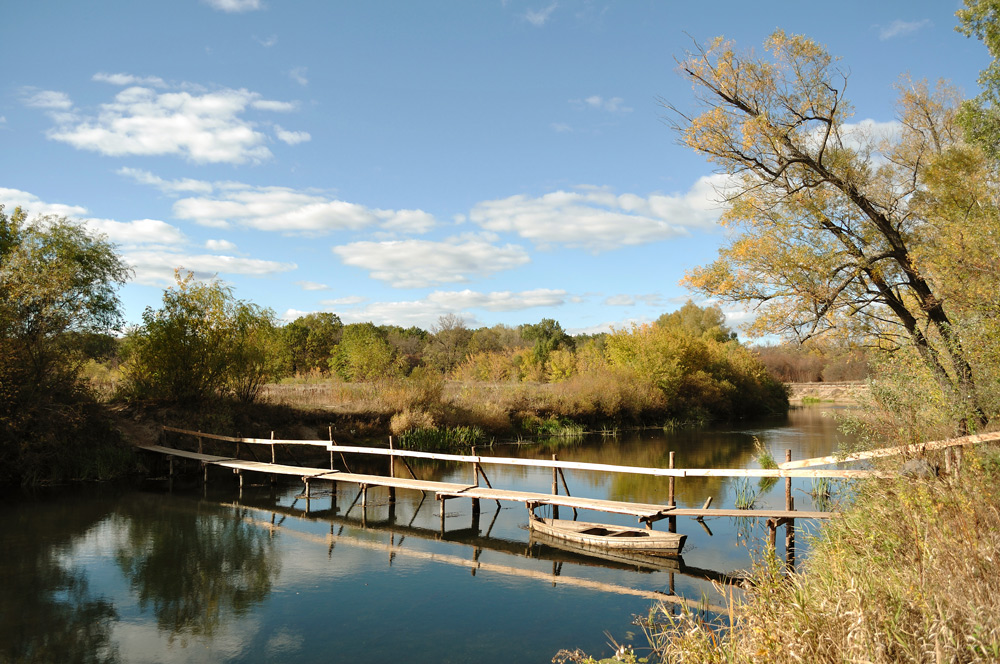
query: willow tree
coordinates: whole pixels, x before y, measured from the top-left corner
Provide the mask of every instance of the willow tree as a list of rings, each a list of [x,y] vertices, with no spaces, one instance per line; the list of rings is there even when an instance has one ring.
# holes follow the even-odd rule
[[[962,142],[955,118],[959,97],[947,87],[901,81],[897,121],[881,132],[871,123],[851,124],[852,108],[845,95],[849,76],[825,49],[810,39],[777,31],[765,41],[765,55],[738,52],[731,43],[718,39],[686,55],[679,70],[693,85],[698,108],[691,114],[665,102],[681,142],[704,155],[729,177],[720,192],[727,202],[722,222],[733,231],[715,263],[689,272],[685,283],[721,300],[755,307],[758,314],[750,332],[783,334],[801,340],[839,330],[877,340],[882,348],[912,347],[955,408],[960,431],[986,423],[988,410],[981,406],[975,375],[951,306],[934,277],[933,267],[918,259],[930,239],[920,201],[926,169]]]

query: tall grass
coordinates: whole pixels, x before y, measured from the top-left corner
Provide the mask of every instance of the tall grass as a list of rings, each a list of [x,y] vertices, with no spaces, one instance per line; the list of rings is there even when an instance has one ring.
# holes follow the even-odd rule
[[[677,618],[664,606],[661,622],[651,621],[648,634],[654,661],[730,663],[784,662],[994,662],[1000,660],[1000,575],[996,574],[1000,551],[1000,457],[994,452],[987,454],[968,453],[961,475],[954,479],[871,480],[858,488],[855,502],[842,517],[827,524],[812,544],[812,552],[799,574],[784,576],[781,564],[768,552],[759,562],[754,585],[744,600],[733,600],[724,625],[713,625],[688,612]]]

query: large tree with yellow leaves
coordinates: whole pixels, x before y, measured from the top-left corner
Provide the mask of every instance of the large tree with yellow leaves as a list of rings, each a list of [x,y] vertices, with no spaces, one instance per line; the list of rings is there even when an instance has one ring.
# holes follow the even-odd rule
[[[722,222],[733,231],[715,263],[689,272],[685,281],[697,290],[726,301],[755,306],[758,314],[750,332],[781,334],[803,339],[836,331],[878,342],[883,349],[913,349],[950,403],[959,432],[984,425],[992,414],[983,401],[964,328],[968,311],[963,282],[969,272],[961,267],[963,248],[955,231],[965,230],[964,241],[979,246],[983,216],[998,231],[996,207],[977,209],[978,227],[959,211],[975,203],[968,196],[984,189],[953,187],[948,181],[957,164],[971,177],[989,180],[989,171],[977,148],[965,145],[955,118],[960,98],[948,85],[931,86],[905,79],[898,85],[898,122],[881,128],[871,123],[851,124],[851,107],[845,95],[849,77],[823,47],[808,38],[777,31],[765,41],[766,54],[742,53],[721,38],[694,50],[680,63],[680,72],[692,83],[698,104],[694,113],[665,102],[682,143],[703,154],[730,177],[720,192],[727,202]]]

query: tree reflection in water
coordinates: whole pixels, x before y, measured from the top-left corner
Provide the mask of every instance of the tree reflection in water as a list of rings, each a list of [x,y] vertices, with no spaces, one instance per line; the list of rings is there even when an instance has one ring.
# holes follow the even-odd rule
[[[0,568],[0,661],[14,663],[41,663],[60,662],[86,664],[111,664],[119,661],[117,650],[111,642],[111,629],[118,616],[113,604],[108,599],[92,596],[85,573],[71,568],[72,562],[65,559],[65,553],[106,515],[106,505],[78,501],[68,503],[57,499],[40,505],[16,504],[12,510],[5,512],[7,532],[4,537],[4,563]]]
[[[147,496],[120,508],[125,532],[116,554],[116,560],[143,610],[151,607],[160,629],[169,633],[170,637],[211,636],[229,620],[247,614],[267,597],[280,570],[274,544],[267,532],[243,519],[241,514],[223,510],[206,503],[192,503],[190,509],[178,509],[178,501],[160,501],[154,496]]]

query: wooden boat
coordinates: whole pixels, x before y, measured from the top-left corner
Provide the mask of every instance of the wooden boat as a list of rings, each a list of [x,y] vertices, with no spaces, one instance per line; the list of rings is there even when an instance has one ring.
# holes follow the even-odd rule
[[[556,550],[571,554],[575,554],[574,558],[581,560],[592,560],[594,565],[604,565],[625,566],[641,572],[652,572],[657,571],[682,572],[684,565],[683,557],[679,555],[668,556],[651,554],[642,551],[604,548],[585,545],[544,534],[538,531],[531,531],[529,544],[541,546],[551,550]]]
[[[676,556],[680,555],[687,535],[650,530],[642,528],[558,519],[542,518],[529,511],[529,528],[536,532],[587,547],[621,551],[640,552],[647,555]]]

